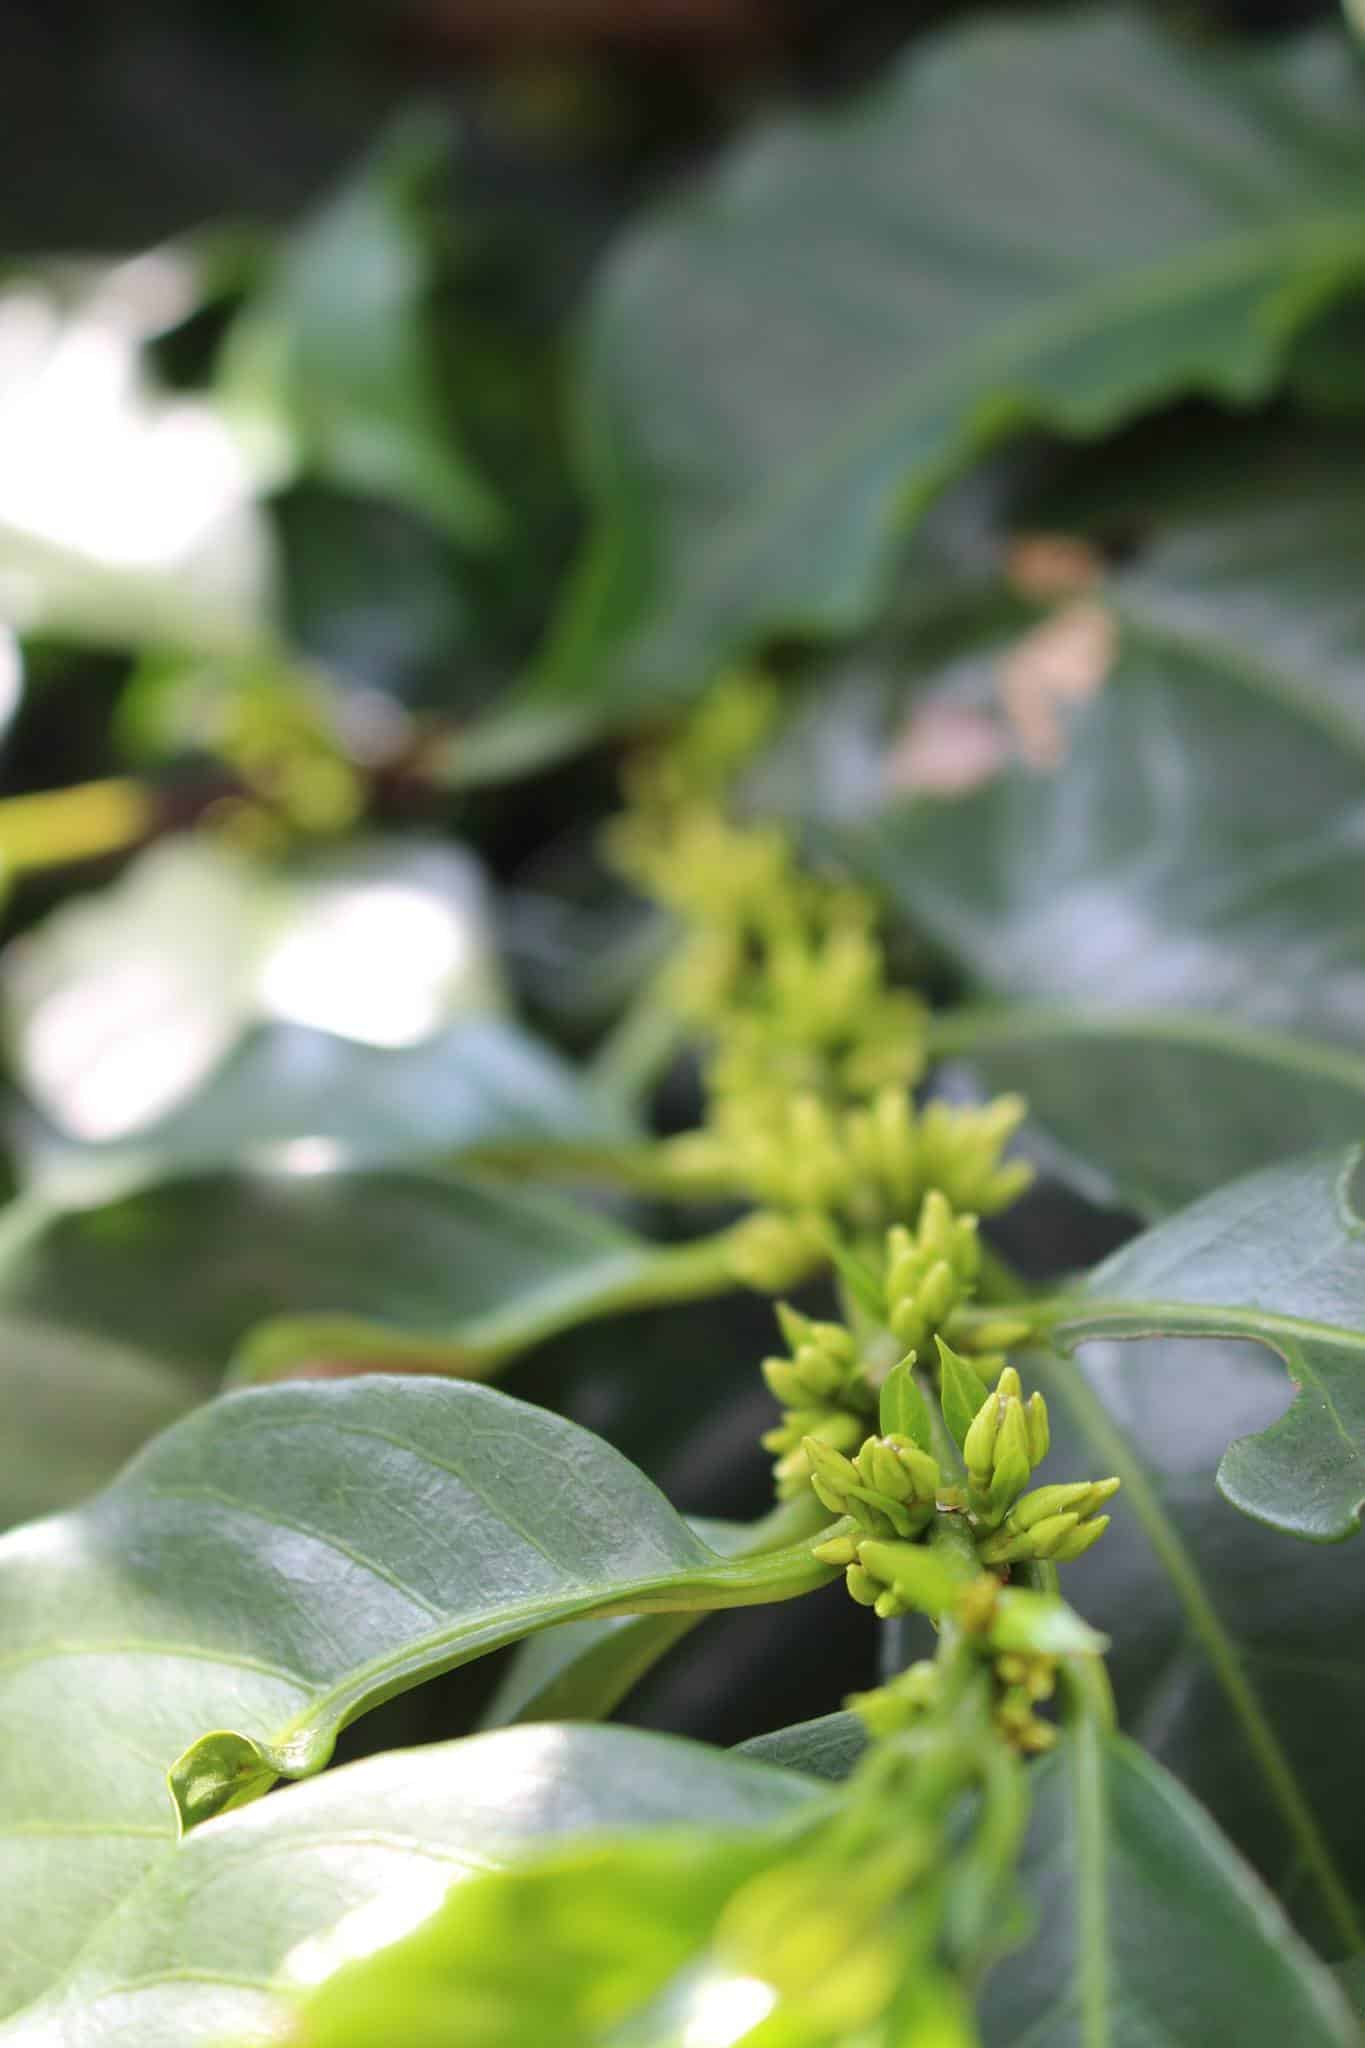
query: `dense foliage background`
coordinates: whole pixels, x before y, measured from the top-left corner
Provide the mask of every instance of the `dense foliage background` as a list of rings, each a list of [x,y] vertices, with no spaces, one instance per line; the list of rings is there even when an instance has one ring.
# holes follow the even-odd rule
[[[471,1370],[607,1439],[687,1516],[749,1523],[770,1507],[769,1301],[738,1290],[675,1301],[680,1246],[735,1212],[679,1205],[620,1166],[701,1114],[695,1050],[650,999],[676,931],[601,852],[624,761],[736,666],[776,677],[782,707],[742,798],[877,890],[898,975],[934,1002],[932,1087],[954,1100],[1018,1089],[1039,1179],[993,1240],[1028,1280],[1059,1284],[1162,1218],[1175,1235],[1119,1273],[1122,1300],[1167,1307],[1100,1330],[1072,1396],[1046,1380],[1064,1445],[1096,1444],[1126,1484],[1124,1525],[1075,1571],[1074,1604],[1109,1630],[1122,1726],[1184,1782],[1331,1965],[1361,1904],[1357,1519],[1365,1487],[1357,1179],[1365,1084],[1365,583],[1365,72],[1340,11],[1301,5],[974,10],[736,0],[6,8],[0,191],[0,872],[4,879],[5,1209],[0,1216],[0,1520],[13,1526],[87,1500],[157,1433],[235,1380]],[[905,1644],[833,1588],[712,1618],[646,1669],[614,1719],[726,1746],[829,1712],[904,1660]],[[342,1761],[514,1719],[543,1682],[530,1655],[506,1649],[385,1702],[340,1736]],[[1211,2040],[1205,2005],[1149,2020],[1131,1957],[1115,1968],[1115,2043]],[[63,1969],[18,1906],[4,2010],[23,2010]],[[16,1887],[79,1923],[93,1862],[26,1866]],[[1210,1227],[1227,1271],[1181,1278],[1203,1239],[1185,1206],[1266,1170]],[[217,1565],[192,1516],[170,1536],[211,1605]],[[1003,1990],[989,2038],[1023,2042],[1038,2008]],[[0,2040],[103,2039],[39,2010]],[[23,1599],[99,1609],[99,1573]],[[133,1679],[91,1667],[89,1698],[116,1703]],[[16,1679],[10,1726],[48,1725]],[[1313,1393],[1288,1419],[1284,1363]],[[695,1811],[726,1817],[721,1780]]]

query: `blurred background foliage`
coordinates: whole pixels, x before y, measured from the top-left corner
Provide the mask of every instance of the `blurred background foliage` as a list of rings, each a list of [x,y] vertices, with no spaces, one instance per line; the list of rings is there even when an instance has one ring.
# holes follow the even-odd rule
[[[75,1499],[193,1398],[257,1323],[339,1306],[402,1329],[465,1328],[498,1310],[507,1233],[458,1213],[450,1161],[512,1138],[594,1143],[629,1137],[639,1113],[609,1072],[579,1065],[601,1042],[660,951],[660,924],[613,879],[595,853],[622,747],[730,659],[763,653],[799,708],[759,787],[777,808],[835,832],[884,794],[888,749],[913,787],[935,730],[902,726],[921,685],[947,682],[949,754],[992,741],[980,679],[1002,646],[1098,574],[1138,632],[1208,623],[1229,670],[1252,649],[1329,697],[1357,730],[1365,245],[1298,234],[1295,195],[1322,189],[1359,195],[1351,63],[1336,10],[1306,0],[1212,0],[1133,13],[1037,18],[1057,40],[1019,73],[1037,183],[1006,197],[951,162],[923,203],[945,221],[945,263],[1000,265],[964,303],[973,331],[934,343],[950,357],[1010,301],[1029,265],[1048,290],[1111,225],[1118,269],[1164,219],[1196,243],[1206,196],[1273,215],[1274,359],[1253,356],[1259,316],[1236,301],[1149,374],[1121,351],[1103,365],[1077,355],[1006,455],[990,455],[977,394],[896,454],[897,476],[758,539],[755,565],[712,602],[715,518],[758,478],[801,470],[813,411],[899,372],[907,348],[877,236],[914,197],[897,157],[901,53],[970,10],[889,0],[275,0],[3,7],[5,120],[0,124],[0,880],[4,885],[8,1172],[0,1313],[15,1424],[0,1458],[0,1516]],[[753,1364],[768,1346],[762,1303],[644,1312],[550,1341],[510,1376],[607,1435],[670,1491],[684,1511],[752,1517],[766,1504],[757,1435],[769,1417]],[[1035,867],[1047,821],[988,813],[989,788],[959,812],[957,833],[870,854],[937,995],[1084,993],[1095,963],[1078,881],[1061,846]],[[709,1623],[630,1707],[636,1717],[727,1741],[830,1706],[873,1673],[873,1639],[834,1596],[794,1651],[784,1611]],[[1125,1228],[1125,1207],[1158,1209],[1199,1190],[1200,1172],[1132,1155],[1127,1125],[1096,1134],[1063,1047],[1017,1046],[977,1072],[1028,1088],[1048,1114],[1053,1173],[1013,1249],[1048,1266],[1079,1264]],[[1251,1023],[1357,1040],[1354,983],[1265,1003],[1266,953],[1240,933],[1239,979],[1173,985],[1155,970],[1133,1001],[1231,1007]],[[1130,141],[1154,182],[1138,192],[1121,133],[1097,170],[1082,147],[1087,90],[1133,34],[1173,133]],[[1216,770],[1253,786],[1269,753],[1302,761],[1302,805],[1357,801],[1326,740],[1268,734],[1264,753]],[[460,1676],[366,1723],[365,1742],[450,1732],[491,1677]],[[890,487],[921,499],[967,470],[895,559],[855,540]],[[607,1252],[584,1245],[558,1213],[521,1218],[549,1296]],[[1245,1145],[1245,1098],[1202,1141],[1214,1149],[1203,1185],[1275,1153],[1284,1120]],[[1202,819],[1198,857],[1217,869],[1243,853],[1237,798]],[[1128,746],[1121,731],[1085,770],[1094,818],[1117,815],[1111,779]],[[1072,563],[1008,556],[1008,535],[1037,529],[1081,536]],[[606,1203],[602,1226],[666,1237],[681,1227],[656,1205]],[[1147,919],[1198,945],[1209,937],[1177,890],[1142,903]],[[787,117],[848,108],[811,169]],[[1319,646],[1264,594],[1313,581]],[[1361,1098],[1344,1069],[1313,1100],[1330,1136]],[[684,1061],[648,1111],[665,1128],[696,1104]],[[1242,530],[1247,507],[1298,492],[1288,531]],[[1281,56],[1283,33],[1315,27],[1333,44],[1305,64]],[[1058,942],[1057,894],[1076,884],[1074,962]],[[1190,761],[1220,748],[1207,729],[1183,735]],[[1009,896],[1014,953],[989,913]],[[1000,880],[1036,871],[1044,902]]]

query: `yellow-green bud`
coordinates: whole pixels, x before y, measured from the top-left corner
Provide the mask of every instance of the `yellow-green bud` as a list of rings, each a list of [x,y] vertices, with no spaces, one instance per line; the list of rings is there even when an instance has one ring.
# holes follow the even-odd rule
[[[1067,1535],[1053,1553],[1053,1560],[1058,1563],[1075,1561],[1097,1542],[1109,1525],[1110,1517],[1102,1515],[1083,1521]]]
[[[1030,1397],[1025,1410],[1025,1415],[1031,1463],[1035,1467],[1043,1462],[1050,1447],[1050,1426],[1046,1404],[1041,1391],[1035,1391]]]
[[[843,1569],[858,1562],[857,1540],[849,1536],[838,1536],[826,1539],[812,1548],[812,1555],[821,1562]]]
[[[983,1486],[988,1485],[994,1466],[995,1446],[1001,1418],[1001,1403],[993,1392],[978,1412],[967,1432],[963,1445],[963,1455],[969,1476]]]
[[[1027,1427],[1021,1399],[1012,1395],[1002,1402],[1002,1414],[994,1449],[994,1467],[989,1486],[989,1512],[992,1519],[999,1520],[1026,1485],[1031,1472]]]

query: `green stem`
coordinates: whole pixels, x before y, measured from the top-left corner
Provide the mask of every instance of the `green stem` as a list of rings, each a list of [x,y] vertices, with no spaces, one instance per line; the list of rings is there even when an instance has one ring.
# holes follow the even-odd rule
[[[1316,1818],[1298,1784],[1281,1742],[1209,1597],[1187,1547],[1165,1511],[1147,1473],[1078,1369],[1070,1360],[1057,1359],[1057,1378],[1063,1397],[1087,1435],[1123,1482],[1124,1496],[1132,1506],[1185,1611],[1190,1626],[1226,1698],[1306,1869],[1311,1873],[1333,1925],[1353,1953],[1365,1945],[1365,1934],[1353,1900],[1335,1865]]]
[[[657,977],[650,977],[599,1046],[588,1067],[592,1080],[626,1101],[636,1103],[647,1097],[676,1057],[685,1035],[685,1023],[662,995]]]
[[[682,1203],[740,1199],[731,1174],[705,1176],[690,1170],[680,1174],[667,1140],[637,1140],[612,1144],[574,1141],[530,1140],[496,1143],[463,1152],[451,1163],[520,1180],[532,1176],[553,1182],[592,1183]]]

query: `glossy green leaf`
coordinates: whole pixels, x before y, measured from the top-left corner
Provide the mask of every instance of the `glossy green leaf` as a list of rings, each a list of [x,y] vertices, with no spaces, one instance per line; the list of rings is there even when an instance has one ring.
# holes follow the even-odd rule
[[[196,1374],[222,1373],[233,1359],[244,1378],[351,1371],[377,1366],[478,1375],[563,1327],[633,1306],[727,1288],[723,1249],[714,1238],[659,1248],[570,1198],[434,1174],[300,1172],[171,1180],[90,1209],[62,1213],[34,1204],[11,1212],[9,1241],[0,1253],[0,1309],[43,1320],[57,1330],[113,1340],[158,1365]]]
[[[1315,1143],[1358,1136],[1365,959],[1359,915],[1359,813],[1365,790],[1365,721],[1361,717],[1365,614],[1358,564],[1365,539],[1365,441],[1343,429],[1330,434],[1222,427],[1166,429],[1151,457],[1134,447],[1072,465],[1043,498],[1014,484],[976,527],[978,594],[943,649],[905,638],[869,653],[793,722],[760,786],[767,800],[816,822],[984,992],[1043,1007],[1040,1014],[970,1012],[938,1022],[938,1048],[976,1060],[987,1085],[1020,1086],[1039,1119],[1088,1170],[1090,1187],[1156,1212]],[[1123,544],[1121,564],[1080,601],[1093,625],[1089,701],[1050,699],[1040,653],[1040,701],[1054,754],[1046,767],[1015,759],[1001,682],[1039,624],[980,579],[1013,527]],[[994,736],[978,786],[952,794],[907,796],[903,783],[909,738],[935,710]]]
[[[88,1507],[13,1531],[0,1542],[0,1623],[6,1648],[0,1676],[8,1759],[0,1824],[11,1844],[0,1879],[0,1982],[6,2012],[40,1995],[176,1837],[176,1808],[190,1826],[260,1795],[278,1775],[307,1776],[327,1763],[339,1730],[382,1700],[552,1622],[605,1610],[702,1609],[789,1597],[829,1580],[805,1544],[748,1561],[726,1562],[694,1536],[644,1476],[601,1441],[553,1414],[470,1384],[361,1380],[340,1387],[271,1389],[227,1398],[175,1425]]]
[[[435,1907],[448,1885],[510,1863],[518,1852],[573,1836],[675,1825],[759,1829],[798,1814],[816,1792],[803,1778],[695,1745],[627,1729],[541,1727],[503,1732],[365,1760],[203,1825],[160,1856],[54,1987],[0,2029],[5,2048],[93,2048],[117,2028],[143,2048],[174,2048],[267,2038],[287,2012],[287,1994]]]
[[[1033,1356],[1026,1369],[1048,1400],[1054,1446],[1044,1476],[1112,1471],[1122,1479],[1111,1530],[1082,1560],[1064,1569],[1066,1597],[1112,1638],[1108,1660],[1124,1728],[1181,1780],[1269,1884],[1306,1934],[1331,1956],[1364,1943],[1365,1847],[1353,1802],[1341,1799],[1342,1758],[1353,1752],[1361,1708],[1363,1675],[1353,1647],[1365,1622],[1365,1583],[1352,1545],[1306,1553],[1279,1531],[1249,1521],[1223,1498],[1214,1476],[1229,1438],[1262,1429],[1285,1405],[1281,1362],[1262,1346],[1221,1340],[1086,1343],[1075,1358]]]
[[[628,1138],[632,1128],[620,1105],[582,1081],[567,1062],[509,1018],[493,1013],[462,1018],[417,1047],[379,1048],[301,1026],[264,1025],[251,1032],[210,1079],[182,1106],[122,1142],[80,1147],[36,1119],[19,1119],[14,1136],[24,1178],[53,1203],[89,1202],[103,1191],[187,1174],[237,1168],[306,1174],[384,1167],[532,1143],[586,1145]]]
[[[755,1737],[737,1746],[739,1754],[825,1780],[842,1783],[865,1754],[870,1742],[865,1726],[857,1714],[844,1710]]]
[[[612,1712],[641,1676],[694,1627],[698,1618],[690,1613],[616,1616],[562,1623],[531,1636],[515,1648],[479,1724],[488,1730],[523,1722],[603,1719]],[[753,1544],[753,1525],[688,1517],[692,1530],[719,1555],[738,1556]]]
[[[0,1312],[0,1408],[5,1420],[0,1435],[0,1529],[71,1504],[101,1487],[142,1444],[214,1390],[214,1373],[185,1373],[92,1330],[67,1330],[45,1318]]]
[[[1034,1773],[1035,1807],[1029,1862],[1041,1918],[1037,1939],[1003,1965],[987,1985],[983,2025],[988,2048],[1010,2048],[1045,2038],[1052,2048],[1117,2048],[1132,2041],[1148,2048],[1198,2048],[1215,2040],[1268,2048],[1290,2041],[1314,2048],[1355,2048],[1359,2031],[1327,1969],[1295,1938],[1269,1896],[1176,1781],[1126,1741],[1084,1725],[1067,1733],[1058,1753]]]
[[[303,471],[364,495],[388,497],[421,513],[461,543],[485,543],[498,525],[494,506],[457,445],[426,305],[435,280],[436,236],[427,214],[431,196],[450,159],[445,123],[417,116],[391,130],[350,183],[286,239],[264,284],[239,317],[225,345],[220,380],[224,400],[254,442],[258,458],[277,483]]]
[[[837,115],[781,122],[740,147],[697,196],[646,221],[613,259],[593,306],[586,351],[587,463],[601,528],[539,680],[536,710],[616,712],[695,688],[727,659],[776,631],[844,632],[867,619],[887,585],[894,530],[982,448],[1032,423],[1090,436],[1190,388],[1246,402],[1272,389],[1296,326],[1365,274],[1363,95],[1346,39],[1329,33],[1269,56],[1201,55],[1125,12],[1093,11],[1049,21],[994,20],[912,50],[875,93]]]
[[[1286,1415],[1268,1429],[1230,1445],[1219,1467],[1219,1484],[1231,1502],[1254,1518],[1314,1541],[1336,1541],[1356,1532],[1365,1502],[1365,1218],[1359,1206],[1365,1173],[1359,1146],[1253,1174],[1149,1230],[1091,1272],[1075,1309],[1064,1311],[1055,1332],[1067,1344],[1088,1336],[1201,1335],[1250,1338],[1280,1354],[1296,1392]]]
[[[1170,1011],[1122,1013],[1112,1017],[1091,1009],[1046,1009],[1022,1004],[941,1013],[930,1034],[939,1055],[964,1059],[987,1089],[1018,1089],[1068,1156],[1064,1169],[1098,1199],[1123,1203],[1150,1217],[1168,1213],[1246,1172],[1274,1163],[1289,1153],[1352,1138],[1365,1129],[1365,1058],[1328,1046],[1247,1028],[1215,1015]]]

